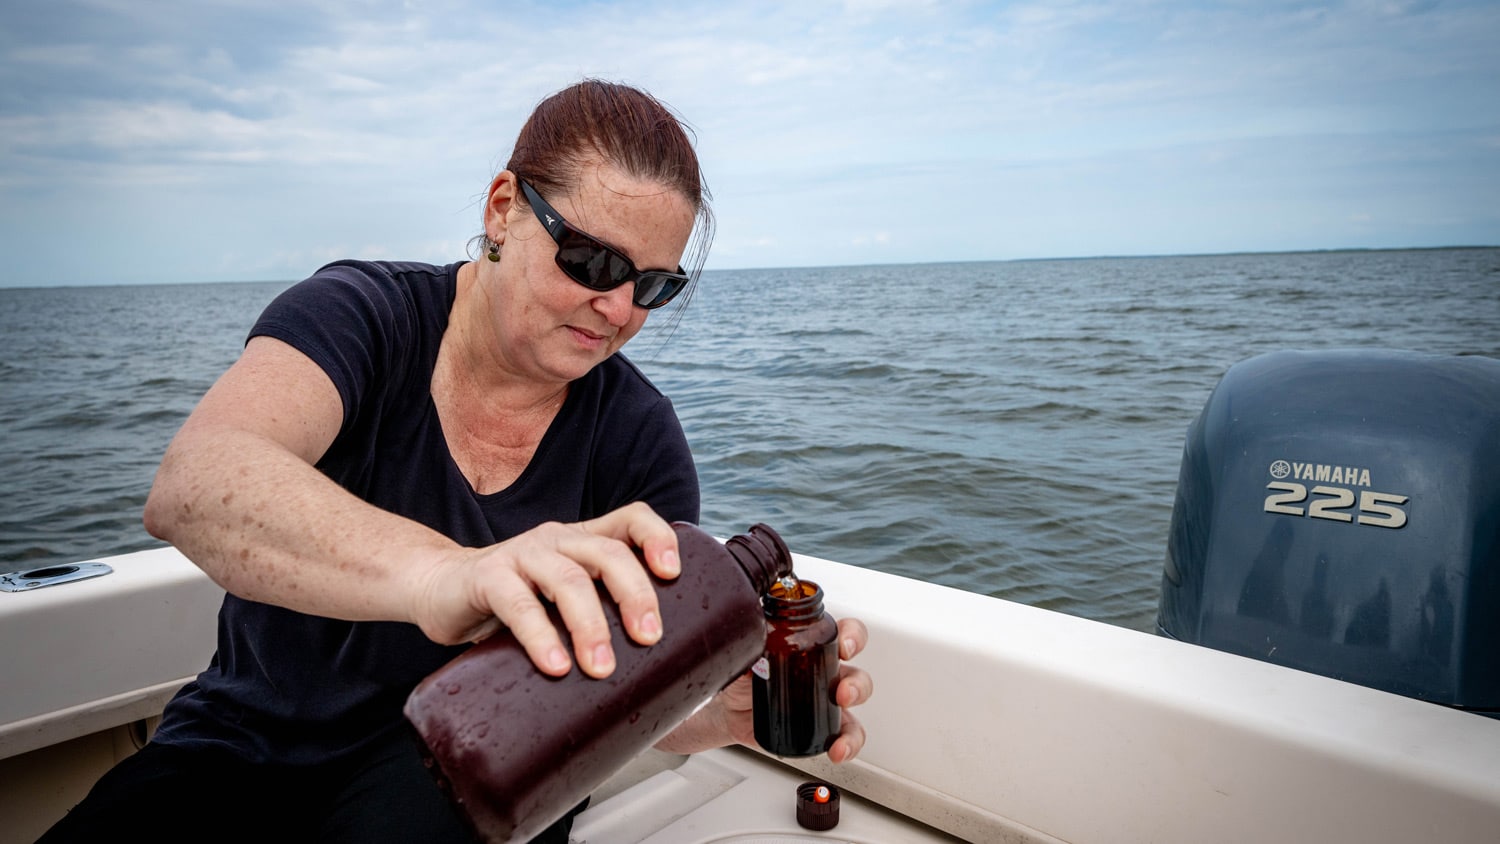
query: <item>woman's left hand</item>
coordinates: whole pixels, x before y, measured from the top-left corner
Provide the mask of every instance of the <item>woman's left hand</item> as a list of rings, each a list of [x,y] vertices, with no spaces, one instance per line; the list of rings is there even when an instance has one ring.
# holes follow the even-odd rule
[[[751,678],[747,673],[729,685],[707,706],[660,742],[656,747],[667,752],[693,753],[735,741],[755,747]],[[838,621],[839,654],[841,662],[834,696],[841,709],[841,733],[826,752],[831,762],[842,763],[854,758],[865,745],[865,729],[849,709],[866,702],[873,695],[873,680],[867,672],[843,661],[853,658],[864,649],[868,640],[868,629],[859,619],[847,618]]]

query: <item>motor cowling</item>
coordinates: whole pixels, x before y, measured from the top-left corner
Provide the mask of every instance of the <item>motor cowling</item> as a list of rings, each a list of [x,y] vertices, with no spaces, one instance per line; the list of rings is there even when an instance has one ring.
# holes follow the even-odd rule
[[[1157,622],[1158,633],[1213,648],[1449,706],[1500,716],[1500,359],[1380,350],[1275,352],[1245,360],[1228,369],[1187,433],[1170,530]]]

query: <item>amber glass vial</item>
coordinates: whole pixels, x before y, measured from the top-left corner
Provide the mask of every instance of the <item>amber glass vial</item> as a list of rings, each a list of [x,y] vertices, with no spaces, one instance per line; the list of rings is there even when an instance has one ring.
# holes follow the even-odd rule
[[[766,654],[752,667],[753,715],[756,741],[764,750],[781,757],[804,757],[824,753],[837,737],[840,729],[840,710],[834,698],[839,664],[836,621],[823,609],[823,591],[814,581],[778,581],[760,599],[767,624]]]

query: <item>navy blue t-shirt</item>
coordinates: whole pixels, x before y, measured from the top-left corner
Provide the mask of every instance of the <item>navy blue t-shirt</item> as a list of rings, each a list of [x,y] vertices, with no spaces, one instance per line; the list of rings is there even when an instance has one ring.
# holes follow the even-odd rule
[[[316,467],[364,501],[430,526],[468,547],[497,543],[547,521],[573,522],[595,517],[636,500],[648,502],[663,519],[698,522],[699,484],[685,437],[669,400],[622,355],[616,354],[570,385],[566,400],[521,475],[508,488],[492,494],[477,494],[451,458],[430,393],[431,376],[456,292],[458,263],[441,268],[421,263],[335,262],[282,294],[266,309],[250,334],[285,340],[320,365],[336,386],[345,406],[342,429]],[[311,764],[340,757],[400,726],[403,701],[417,682],[463,650],[430,642],[415,625],[396,622],[347,622],[309,615],[229,595],[220,610],[217,652],[207,670],[170,701],[154,741],[184,745],[219,744],[251,760]]]

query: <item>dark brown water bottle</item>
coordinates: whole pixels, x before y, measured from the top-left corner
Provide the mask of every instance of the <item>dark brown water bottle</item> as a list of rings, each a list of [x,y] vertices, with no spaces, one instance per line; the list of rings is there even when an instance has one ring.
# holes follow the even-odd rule
[[[835,697],[839,663],[836,621],[823,609],[823,592],[815,582],[789,578],[775,584],[761,600],[768,630],[765,654],[752,668],[753,714],[756,742],[769,753],[785,757],[811,756],[825,752],[839,734],[841,717]]]
[[[616,654],[616,668],[606,679],[592,679],[576,668],[558,679],[537,670],[513,635],[505,630],[479,643],[425,679],[409,696],[404,712],[418,734],[437,781],[462,810],[481,839],[489,842],[526,841],[556,821],[638,754],[656,742],[749,668],[764,652],[767,630],[759,597],[793,567],[785,542],[769,527],[760,524],[722,544],[693,525],[675,522],[682,572],[674,581],[655,580],[664,636],[655,646],[640,646],[625,634],[617,606],[599,586]],[[572,645],[554,607],[548,609],[569,650]]]

